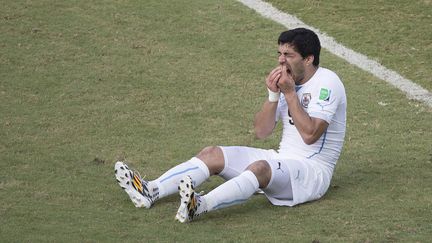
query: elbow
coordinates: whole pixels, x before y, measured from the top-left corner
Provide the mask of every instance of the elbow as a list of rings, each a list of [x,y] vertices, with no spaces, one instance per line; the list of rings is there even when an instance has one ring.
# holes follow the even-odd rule
[[[302,136],[303,142],[308,145],[311,145],[315,143],[319,138],[319,136],[314,136],[314,134],[309,134],[311,135],[306,135]]]
[[[306,138],[303,138],[304,143],[308,145],[311,145],[315,143],[316,141],[317,140],[313,140],[308,138],[304,139]]]
[[[314,126],[312,127],[308,127],[305,129],[300,133],[304,143],[308,145],[311,145],[317,142],[326,132],[328,125],[328,123],[319,119],[314,119],[313,122],[314,122]]]
[[[255,137],[258,139],[264,139],[268,137],[269,133],[265,131],[262,129],[255,128],[254,130],[255,132]]]

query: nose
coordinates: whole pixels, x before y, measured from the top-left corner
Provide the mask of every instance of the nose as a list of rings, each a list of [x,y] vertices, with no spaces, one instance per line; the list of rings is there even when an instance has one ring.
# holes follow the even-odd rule
[[[279,64],[284,64],[286,61],[286,59],[284,55],[280,55],[278,59]]]

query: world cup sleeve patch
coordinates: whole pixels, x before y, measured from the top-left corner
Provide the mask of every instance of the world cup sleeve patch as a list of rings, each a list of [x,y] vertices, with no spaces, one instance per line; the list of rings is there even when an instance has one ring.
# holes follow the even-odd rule
[[[331,90],[325,88],[321,88],[319,98],[319,100],[327,101],[331,100],[330,99]]]

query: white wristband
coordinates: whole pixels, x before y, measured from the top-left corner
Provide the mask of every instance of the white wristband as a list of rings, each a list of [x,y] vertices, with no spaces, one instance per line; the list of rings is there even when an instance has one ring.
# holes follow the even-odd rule
[[[280,93],[281,92],[274,92],[267,88],[268,89],[269,97],[268,95],[268,100],[271,102],[277,102],[279,101]]]

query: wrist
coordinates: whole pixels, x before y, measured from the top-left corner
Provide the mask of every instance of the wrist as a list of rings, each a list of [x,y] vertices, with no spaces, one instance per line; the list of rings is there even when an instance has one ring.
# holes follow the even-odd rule
[[[293,92],[288,92],[284,93],[285,100],[289,103],[292,100],[298,100],[298,97],[296,92],[295,91]]]
[[[268,91],[268,100],[271,102],[278,102],[280,97],[280,92],[274,92],[272,91],[268,88],[267,87]]]

